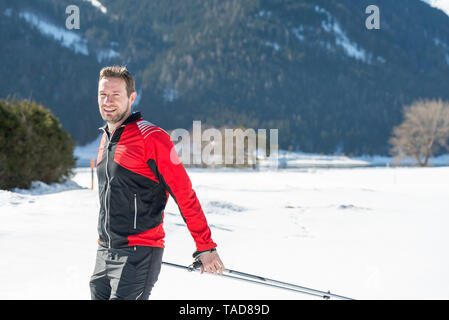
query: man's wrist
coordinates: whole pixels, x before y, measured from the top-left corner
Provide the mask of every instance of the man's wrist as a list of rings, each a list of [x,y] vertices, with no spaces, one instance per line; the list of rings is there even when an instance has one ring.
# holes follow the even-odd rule
[[[216,248],[212,248],[207,250],[201,251],[195,251],[192,256],[193,256],[194,259],[197,260],[203,255],[211,252],[216,252]]]

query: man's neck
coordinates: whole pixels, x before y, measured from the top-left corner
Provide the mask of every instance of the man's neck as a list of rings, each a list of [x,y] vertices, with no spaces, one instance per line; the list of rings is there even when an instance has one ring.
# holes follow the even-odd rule
[[[124,121],[123,119],[122,121],[115,123],[109,123],[108,121],[107,125],[108,131],[111,135]]]
[[[114,123],[107,122],[107,125],[109,133],[112,134],[117,128],[121,126],[126,119],[132,114],[130,113],[126,115],[121,121]]]

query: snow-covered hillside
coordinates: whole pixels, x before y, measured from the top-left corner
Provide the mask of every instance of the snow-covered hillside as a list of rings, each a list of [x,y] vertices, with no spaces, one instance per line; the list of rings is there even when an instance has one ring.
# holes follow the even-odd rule
[[[439,9],[446,13],[449,17],[449,0],[421,0],[423,1],[434,7]]]
[[[77,33],[76,32],[57,25],[32,11],[25,10],[19,13],[19,16],[32,26],[36,28],[44,35],[56,41],[59,41],[63,47],[69,48],[73,49],[75,53],[79,53],[86,56],[89,56],[88,41]],[[115,42],[110,43],[110,48],[97,49],[95,53],[99,63],[115,58],[119,56],[119,52],[113,49],[119,45]],[[99,4],[98,6],[98,1],[89,1],[95,6],[99,8],[102,12],[106,13],[105,8]],[[13,13],[11,8],[5,10],[4,15],[9,16]]]
[[[377,168],[286,170],[257,172],[232,170],[220,171],[194,169],[188,171],[209,223],[221,257],[228,268],[340,294],[359,299],[449,299],[449,258],[447,254],[449,211],[449,167],[434,168]],[[97,216],[99,207],[97,190],[90,190],[90,168],[79,168],[72,182],[48,186],[36,183],[33,190],[0,191],[0,248],[2,255],[0,262],[0,299],[90,299],[88,281],[94,267],[97,235]],[[229,280],[215,276],[190,273],[164,266],[152,294],[151,299],[295,299],[314,298],[296,293]],[[173,200],[169,199],[165,214],[166,246],[164,261],[186,265],[191,263],[194,244]]]

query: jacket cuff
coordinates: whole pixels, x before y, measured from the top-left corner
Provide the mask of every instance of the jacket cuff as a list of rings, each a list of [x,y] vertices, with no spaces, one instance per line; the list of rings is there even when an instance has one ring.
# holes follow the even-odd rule
[[[204,251],[212,249],[217,247],[217,244],[212,241],[208,242],[210,243],[206,243],[200,244],[196,243],[196,250],[199,251]]]
[[[192,257],[196,260],[201,256],[209,252],[215,252],[216,250],[216,248],[214,248],[210,249],[201,251],[195,251],[192,255]]]

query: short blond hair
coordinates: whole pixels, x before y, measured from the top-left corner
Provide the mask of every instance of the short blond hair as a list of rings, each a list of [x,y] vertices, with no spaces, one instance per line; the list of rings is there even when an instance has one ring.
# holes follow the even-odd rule
[[[124,80],[126,84],[126,89],[128,97],[135,91],[135,82],[133,77],[130,72],[129,72],[125,66],[108,66],[101,69],[98,82],[99,81],[103,78],[110,77],[116,78],[120,78]]]

